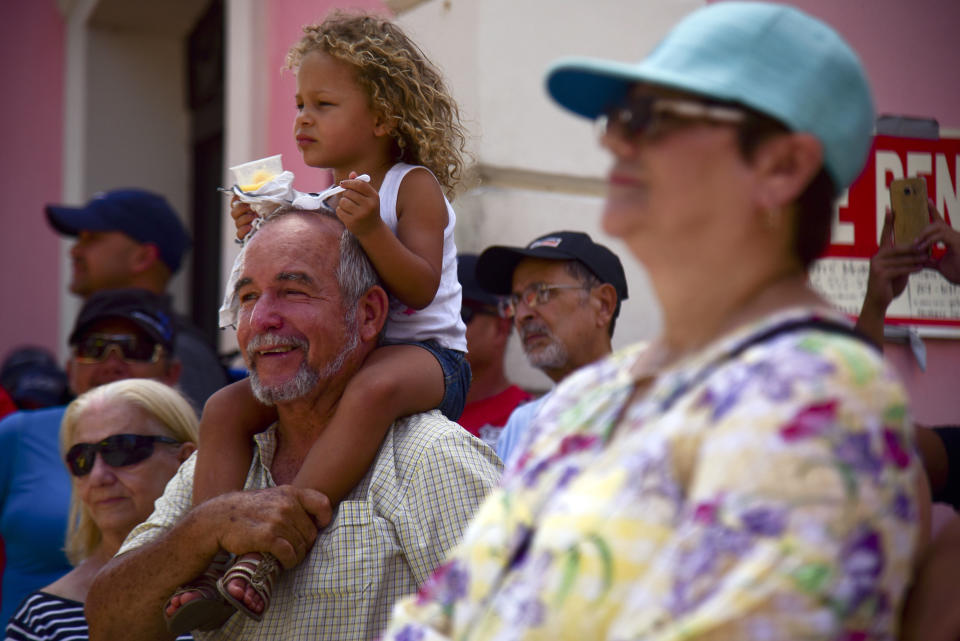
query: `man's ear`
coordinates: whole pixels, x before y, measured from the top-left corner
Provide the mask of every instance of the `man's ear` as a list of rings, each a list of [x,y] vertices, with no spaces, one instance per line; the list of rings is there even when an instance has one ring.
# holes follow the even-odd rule
[[[65,365],[65,372],[67,375],[68,387],[73,394],[76,394],[75,386],[76,376],[75,370],[76,366],[76,363],[72,354],[73,350],[72,345],[70,349],[71,354],[67,359]]]
[[[617,296],[616,289],[610,283],[603,283],[591,289],[591,300],[596,313],[596,317],[595,321],[598,328],[607,328],[609,325],[615,311],[617,302]]]
[[[502,336],[506,339],[508,339],[514,327],[513,320],[509,318],[498,317],[495,324],[497,337]]]
[[[489,340],[505,349],[513,329],[513,319],[497,317],[493,327],[493,334]]]
[[[141,273],[147,270],[160,261],[159,250],[157,246],[151,243],[141,243],[133,255],[131,268],[134,273]]]
[[[823,166],[823,147],[819,140],[811,134],[803,133],[789,133],[773,137],[761,143],[755,152],[753,163],[761,181],[758,192],[758,205],[765,211],[772,211],[783,207],[794,201],[806,188]]]
[[[360,339],[365,342],[377,339],[387,319],[389,308],[388,296],[383,288],[379,286],[373,286],[365,293],[357,303],[357,328]]]
[[[175,386],[179,381],[182,371],[182,364],[180,360],[170,355],[167,369],[161,380],[164,383],[171,386]]]

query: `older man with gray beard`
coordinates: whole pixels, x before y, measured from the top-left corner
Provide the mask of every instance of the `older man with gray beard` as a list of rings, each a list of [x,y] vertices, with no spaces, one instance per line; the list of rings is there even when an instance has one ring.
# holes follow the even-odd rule
[[[580,232],[558,231],[541,236],[524,247],[491,246],[481,253],[476,266],[476,276],[481,286],[492,293],[510,297],[515,323],[528,361],[557,383],[575,370],[610,353],[613,330],[622,302],[628,295],[623,267],[617,256],[606,247],[594,242],[588,234]],[[497,453],[505,463],[513,456],[532,419],[550,394],[514,409],[497,442]]]
[[[333,511],[322,493],[290,486],[312,444],[321,436],[348,382],[377,343],[387,316],[388,298],[357,242],[334,216],[296,211],[269,218],[248,243],[236,291],[240,301],[236,336],[252,373],[257,397],[276,405],[277,422],[257,437],[245,489],[192,505],[195,456],[184,463],[159,500],[151,517],[132,532],[118,555],[100,572],[86,603],[92,639],[170,639],[162,613],[165,600],[178,587],[204,571],[221,548],[236,555],[258,551],[272,553],[287,569],[274,584],[272,604],[259,622],[236,614],[214,632],[193,632],[196,639],[371,639],[384,627],[393,601],[418,589],[458,538],[484,496],[499,480],[500,464],[492,449],[435,411],[410,416],[393,423],[365,477]]]

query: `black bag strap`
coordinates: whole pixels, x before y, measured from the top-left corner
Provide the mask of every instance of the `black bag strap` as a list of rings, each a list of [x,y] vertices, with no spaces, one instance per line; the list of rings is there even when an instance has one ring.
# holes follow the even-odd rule
[[[847,336],[858,340],[866,344],[875,350],[880,351],[879,347],[863,334],[853,327],[833,320],[818,318],[808,318],[784,322],[765,331],[750,337],[728,354],[726,358],[735,357],[753,345],[764,342],[778,335],[806,329],[813,329]]]
[[[831,333],[844,335],[862,342],[879,352],[880,348],[863,334],[851,326],[832,320],[820,318],[803,318],[784,322],[759,333],[752,335],[716,360],[706,365],[690,379],[678,387],[666,398],[661,402],[660,407],[661,412],[665,412],[682,396],[689,390],[703,382],[718,368],[727,361],[738,356],[751,347],[765,342],[777,336],[797,331],[813,329]]]

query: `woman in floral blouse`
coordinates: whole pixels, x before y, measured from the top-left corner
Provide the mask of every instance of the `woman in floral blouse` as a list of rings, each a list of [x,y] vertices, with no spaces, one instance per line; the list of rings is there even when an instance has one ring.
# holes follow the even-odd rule
[[[855,54],[832,29],[792,7],[759,3],[722,2],[698,10],[683,20],[647,58],[635,64],[583,59],[560,60],[548,73],[547,88],[557,103],[581,116],[600,119],[601,142],[614,157],[602,227],[623,240],[649,273],[663,309],[663,334],[650,345],[628,347],[566,379],[544,406],[498,490],[482,506],[461,544],[418,595],[397,604],[386,638],[398,641],[441,639],[855,640],[894,639],[920,530],[919,463],[914,448],[904,390],[879,354],[808,288],[806,270],[828,243],[833,199],[859,175],[869,149],[875,113],[864,72]]]

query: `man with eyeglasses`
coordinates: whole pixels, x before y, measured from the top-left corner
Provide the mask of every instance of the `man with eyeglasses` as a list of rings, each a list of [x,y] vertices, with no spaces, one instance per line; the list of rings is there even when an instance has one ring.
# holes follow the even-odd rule
[[[457,421],[471,433],[494,447],[505,424],[516,407],[532,398],[531,394],[508,380],[504,370],[504,357],[513,326],[509,311],[509,301],[507,297],[494,295],[481,288],[475,275],[478,256],[474,254],[459,254],[458,259],[458,276],[462,290],[462,302],[461,315],[466,327],[468,350],[467,356],[472,372],[472,378],[464,410]]]
[[[35,590],[52,582],[72,568],[62,551],[68,513],[71,484],[58,447],[60,425],[66,406],[14,412],[0,422],[0,529],[6,553],[6,566],[3,573],[0,620],[7,621],[22,599]],[[90,297],[81,308],[69,338],[71,349],[66,368],[70,389],[76,396],[103,384],[127,378],[151,378],[170,385],[177,383],[181,369],[180,363],[173,355],[175,332],[170,316],[155,298],[142,290],[119,289],[100,292]]]
[[[226,371],[208,340],[187,318],[174,312],[170,298],[166,293],[170,279],[178,271],[191,244],[190,236],[176,212],[162,196],[140,189],[130,188],[98,193],[83,206],[47,205],[45,209],[48,222],[57,232],[76,239],[70,250],[72,273],[69,287],[71,292],[86,299],[97,292],[125,288],[137,288],[150,293],[165,307],[177,330],[175,353],[182,366],[181,389],[198,407],[202,407],[208,397],[228,382]]]
[[[509,297],[511,311],[525,353],[531,365],[542,371],[556,384],[573,371],[610,353],[613,331],[622,303],[628,296],[625,274],[619,258],[606,247],[593,241],[586,232],[558,231],[541,236],[524,247],[492,246],[480,254],[475,273],[481,286],[492,293]],[[515,409],[500,435],[496,448],[499,456],[506,464],[515,451],[533,417],[549,397],[549,393]]]

